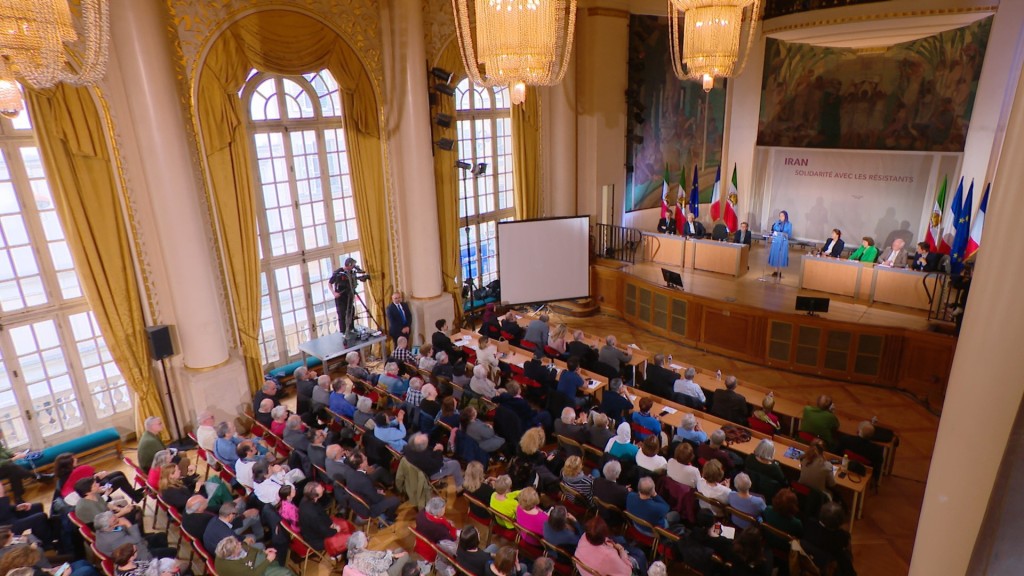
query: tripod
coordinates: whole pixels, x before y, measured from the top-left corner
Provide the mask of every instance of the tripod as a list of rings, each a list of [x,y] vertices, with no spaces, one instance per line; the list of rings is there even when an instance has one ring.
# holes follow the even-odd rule
[[[468,173],[476,178],[486,173],[487,163],[478,163],[475,167],[470,163],[462,161],[456,161],[456,167],[462,170],[461,189],[466,192],[463,197],[464,231],[468,263],[468,278],[464,278],[464,285],[469,287],[469,313],[464,316],[464,323],[470,330],[474,329],[475,308],[476,272],[470,237],[469,208],[469,195],[466,187]]]

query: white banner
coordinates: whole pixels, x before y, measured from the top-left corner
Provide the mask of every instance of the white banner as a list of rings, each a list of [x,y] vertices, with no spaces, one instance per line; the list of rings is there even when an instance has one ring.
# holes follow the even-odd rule
[[[773,148],[771,152],[766,180],[770,187],[765,216],[765,229],[777,219],[779,210],[788,210],[795,238],[820,241],[828,237],[834,227],[840,229],[848,247],[859,245],[862,236],[872,236],[880,250],[898,237],[910,244],[920,240],[925,204],[932,202],[933,192],[931,182],[936,153]]]

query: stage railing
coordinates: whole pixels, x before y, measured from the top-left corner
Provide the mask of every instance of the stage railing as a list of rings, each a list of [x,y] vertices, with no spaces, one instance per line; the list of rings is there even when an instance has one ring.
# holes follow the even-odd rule
[[[636,255],[642,244],[642,232],[638,229],[602,224],[595,224],[592,229],[592,233],[595,239],[595,252],[597,256],[634,264],[636,260]]]

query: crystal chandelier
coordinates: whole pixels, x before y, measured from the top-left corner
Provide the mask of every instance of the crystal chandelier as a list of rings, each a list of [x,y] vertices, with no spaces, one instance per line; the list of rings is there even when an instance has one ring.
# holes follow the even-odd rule
[[[109,44],[108,0],[0,0],[0,114],[7,116],[16,115],[22,108],[20,91],[11,88],[17,79],[38,88],[47,88],[62,82],[78,85],[94,83],[102,77],[105,71]],[[79,22],[76,26],[69,1],[74,3],[80,10]],[[76,66],[72,68],[68,50],[73,44],[76,48],[74,62]]]
[[[509,85],[513,103],[522,104],[525,100],[526,85],[556,85],[563,79],[571,55],[577,0],[452,0],[461,55],[468,75],[474,84],[481,86]],[[475,20],[475,29],[470,25]]]
[[[669,0],[670,42],[674,72],[678,78],[702,79],[704,91],[710,91],[713,86],[715,77],[730,77],[739,74],[742,70],[755,35],[756,21],[760,18],[762,0]],[[682,50],[680,50],[679,13],[683,14]],[[744,32],[744,13],[749,8],[747,27]]]

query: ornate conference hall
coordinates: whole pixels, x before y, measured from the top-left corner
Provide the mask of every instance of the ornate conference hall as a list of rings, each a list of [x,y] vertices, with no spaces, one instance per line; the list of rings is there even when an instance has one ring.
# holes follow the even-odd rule
[[[499,576],[1018,574],[1023,443],[1024,361],[1015,344],[1024,309],[1014,285],[1024,278],[1014,214],[1024,213],[1024,106],[1024,1],[1006,0],[0,0],[0,481],[0,574],[28,575],[43,569],[76,576],[165,573],[382,576]]]

